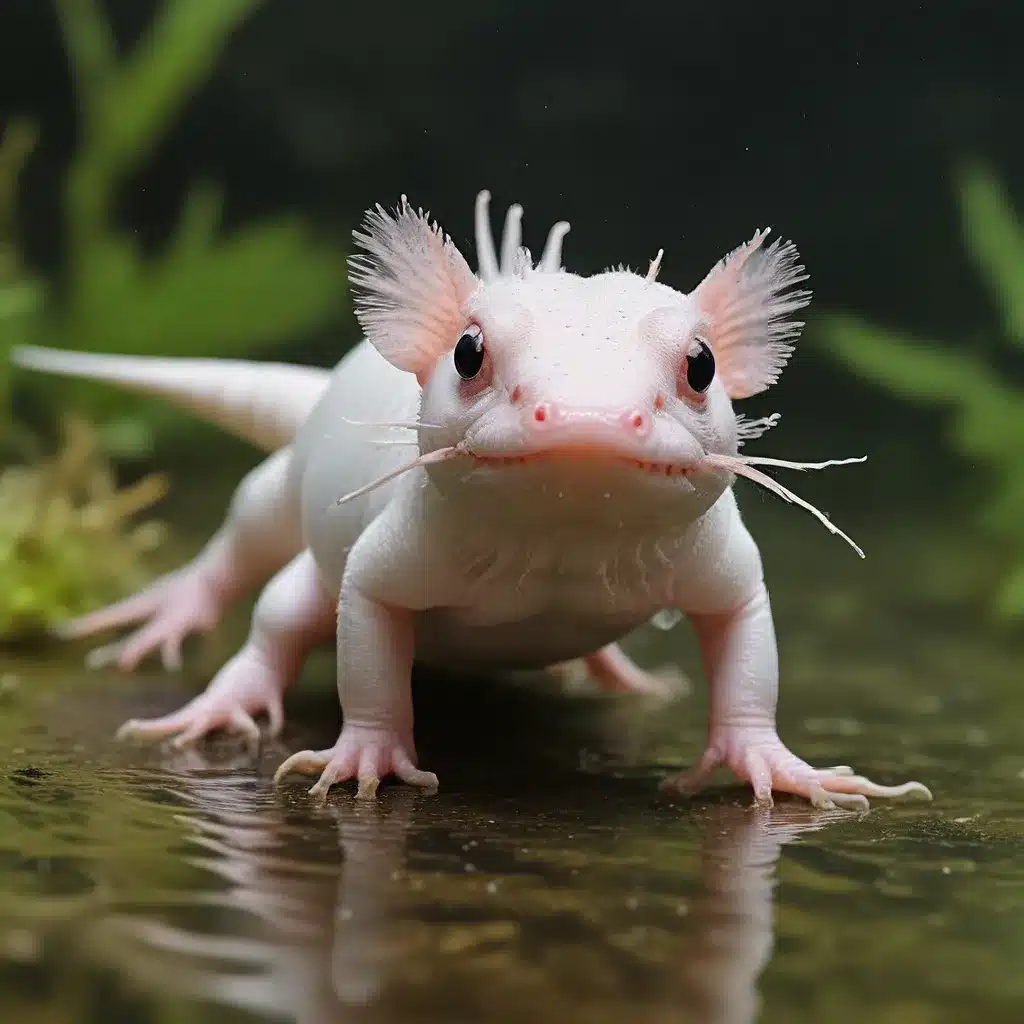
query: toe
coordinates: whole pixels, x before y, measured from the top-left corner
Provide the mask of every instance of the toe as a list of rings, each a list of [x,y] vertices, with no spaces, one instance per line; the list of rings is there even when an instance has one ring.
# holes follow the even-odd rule
[[[229,726],[232,731],[240,734],[243,738],[250,753],[254,754],[258,753],[261,741],[261,737],[259,729],[251,715],[241,708],[236,708],[229,715]]]
[[[350,779],[357,774],[355,757],[347,756],[329,761],[317,782],[308,791],[309,795],[320,802],[326,801],[330,788],[337,783]]]
[[[153,651],[159,648],[167,638],[167,626],[161,617],[154,619],[125,639],[120,653],[117,659],[117,665],[123,671],[134,671],[143,660]]]
[[[755,748],[751,748],[745,755],[744,764],[746,775],[752,787],[756,804],[760,806],[769,807],[773,805],[772,791],[773,787],[772,771],[765,757]]]
[[[933,799],[931,791],[920,782],[910,781],[900,785],[887,786],[878,784],[865,777],[852,774],[848,775],[827,777],[821,781],[831,794],[851,794],[865,797],[890,798],[916,794],[928,800]]]
[[[62,639],[78,639],[99,632],[128,625],[142,620],[153,614],[160,605],[161,590],[155,585],[148,589],[114,604],[58,625],[54,627],[54,633]]]
[[[718,748],[712,747],[705,750],[700,760],[696,766],[688,771],[678,773],[663,780],[660,786],[662,792],[675,795],[689,795],[700,789],[711,775],[725,760]]]
[[[832,791],[829,791],[829,795],[833,804],[841,809],[860,812],[865,812],[869,810],[870,806],[867,797],[860,794],[850,794]]]
[[[85,666],[91,670],[100,670],[117,664],[125,645],[124,640],[119,640],[95,648],[89,651],[85,658]]]
[[[284,724],[284,713],[283,706],[279,694],[275,693],[267,700],[266,711],[268,720],[267,733],[269,739],[276,739],[281,734]]]
[[[409,756],[404,751],[400,750],[395,752],[393,769],[396,776],[406,783],[435,793],[440,786],[436,774],[418,769],[412,762]]]
[[[220,724],[210,715],[200,715],[195,718],[171,740],[171,746],[178,751],[195,745]]]
[[[372,800],[376,797],[380,782],[379,776],[374,775],[360,776],[358,784],[357,799],[364,800]]]
[[[180,672],[182,668],[182,650],[183,636],[177,633],[165,638],[161,645],[161,659],[164,670],[170,673]]]
[[[172,714],[152,719],[132,719],[125,722],[116,732],[116,740],[145,740],[156,741],[180,732],[188,726],[195,716],[195,706],[191,702]]]
[[[278,784],[288,775],[293,773],[306,774],[315,774],[324,770],[330,761],[330,751],[324,751],[305,750],[296,753],[287,758],[278,768],[274,776],[274,783]]]

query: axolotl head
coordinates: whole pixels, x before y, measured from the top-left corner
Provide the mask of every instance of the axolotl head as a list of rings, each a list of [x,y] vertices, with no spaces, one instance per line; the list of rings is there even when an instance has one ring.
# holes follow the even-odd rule
[[[791,243],[766,245],[764,231],[720,261],[690,294],[657,281],[661,253],[643,275],[619,268],[584,278],[561,268],[561,241],[569,225],[556,224],[538,263],[520,243],[520,207],[508,211],[499,262],[490,233],[486,192],[477,201],[478,271],[475,275],[449,238],[404,200],[395,213],[372,210],[355,238],[364,250],[351,264],[357,314],[370,342],[395,366],[415,374],[422,387],[419,434],[420,459],[439,488],[472,495],[491,515],[507,508],[520,517],[534,509],[538,520],[608,515],[691,521],[708,509],[731,483],[739,443],[767,428],[773,419],[748,423],[734,413],[731,402],[770,387],[785,364],[802,324],[789,317],[808,302],[809,292],[795,288],[807,277]]]

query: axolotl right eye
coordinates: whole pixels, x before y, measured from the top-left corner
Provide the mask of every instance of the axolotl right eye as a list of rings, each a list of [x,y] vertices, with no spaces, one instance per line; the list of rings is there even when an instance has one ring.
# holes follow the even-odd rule
[[[456,371],[463,380],[469,381],[475,379],[480,373],[483,367],[486,355],[483,342],[483,335],[479,326],[471,325],[460,337],[453,351],[453,359]]]

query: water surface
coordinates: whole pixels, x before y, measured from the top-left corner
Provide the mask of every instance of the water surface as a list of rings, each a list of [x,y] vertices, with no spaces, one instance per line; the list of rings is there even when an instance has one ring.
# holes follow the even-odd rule
[[[338,716],[329,651],[314,658],[293,701],[284,742],[252,761],[228,741],[188,755],[120,746],[110,737],[123,718],[173,708],[198,687],[238,639],[239,621],[192,655],[182,678],[83,671],[78,649],[4,654],[0,699],[0,1000],[4,1019],[28,1022],[334,1021],[399,1022],[856,1022],[924,1024],[1024,1020],[1024,755],[1020,743],[1020,658],[1012,643],[955,616],[923,615],[894,587],[883,600],[876,573],[895,571],[883,536],[860,533],[882,570],[836,555],[832,538],[808,538],[804,520],[757,511],[769,530],[766,546],[783,659],[781,734],[802,756],[819,763],[848,763],[884,782],[918,777],[934,789],[936,802],[876,803],[867,816],[819,813],[794,800],[757,813],[727,777],[697,800],[671,805],[657,798],[657,778],[699,753],[705,707],[700,688],[667,711],[638,699],[559,694],[532,682],[494,683],[416,677],[421,763],[439,773],[442,789],[434,798],[386,786],[377,805],[357,805],[344,789],[316,808],[298,778],[275,791],[270,775],[287,751],[333,741]],[[684,628],[639,636],[633,648],[648,664],[673,656],[694,670],[692,644]]]

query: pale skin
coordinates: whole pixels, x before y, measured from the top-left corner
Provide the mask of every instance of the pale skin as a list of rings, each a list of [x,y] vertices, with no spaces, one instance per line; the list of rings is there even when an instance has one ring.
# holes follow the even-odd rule
[[[765,247],[762,233],[721,263],[688,295],[656,282],[661,253],[645,276],[617,270],[585,279],[560,269],[560,250],[567,225],[556,225],[537,265],[520,246],[519,207],[509,210],[499,257],[490,239],[485,193],[477,207],[478,274],[424,216],[403,204],[394,215],[372,211],[357,239],[367,255],[353,263],[351,280],[366,341],[340,363],[291,442],[250,475],[218,536],[191,565],[144,594],[70,626],[72,635],[143,622],[110,656],[129,668],[154,650],[173,668],[185,634],[210,627],[225,605],[276,571],[257,604],[249,639],[200,697],[163,719],[125,723],[124,734],[190,743],[219,728],[259,741],[258,715],[276,736],[283,722],[282,699],[311,646],[335,634],[343,728],[333,748],[295,753],[277,773],[319,772],[315,796],[350,778],[366,798],[386,775],[432,791],[439,780],[417,763],[410,678],[414,660],[459,667],[553,667],[580,658],[600,686],[610,690],[665,694],[666,680],[635,665],[616,642],[663,608],[679,608],[695,627],[711,693],[707,748],[694,769],[665,780],[670,792],[694,793],[720,764],[751,785],[756,803],[771,804],[773,791],[794,793],[821,807],[867,808],[867,798],[930,793],[918,782],[883,787],[843,766],[813,768],[788,750],[777,734],[778,662],[771,610],[757,546],[744,526],[731,487],[736,474],[748,476],[829,521],[752,465],[812,466],[741,456],[737,447],[772,424],[737,419],[730,402],[771,386],[784,364],[800,324],[788,319],[808,298],[794,287],[805,278],[791,245]]]

